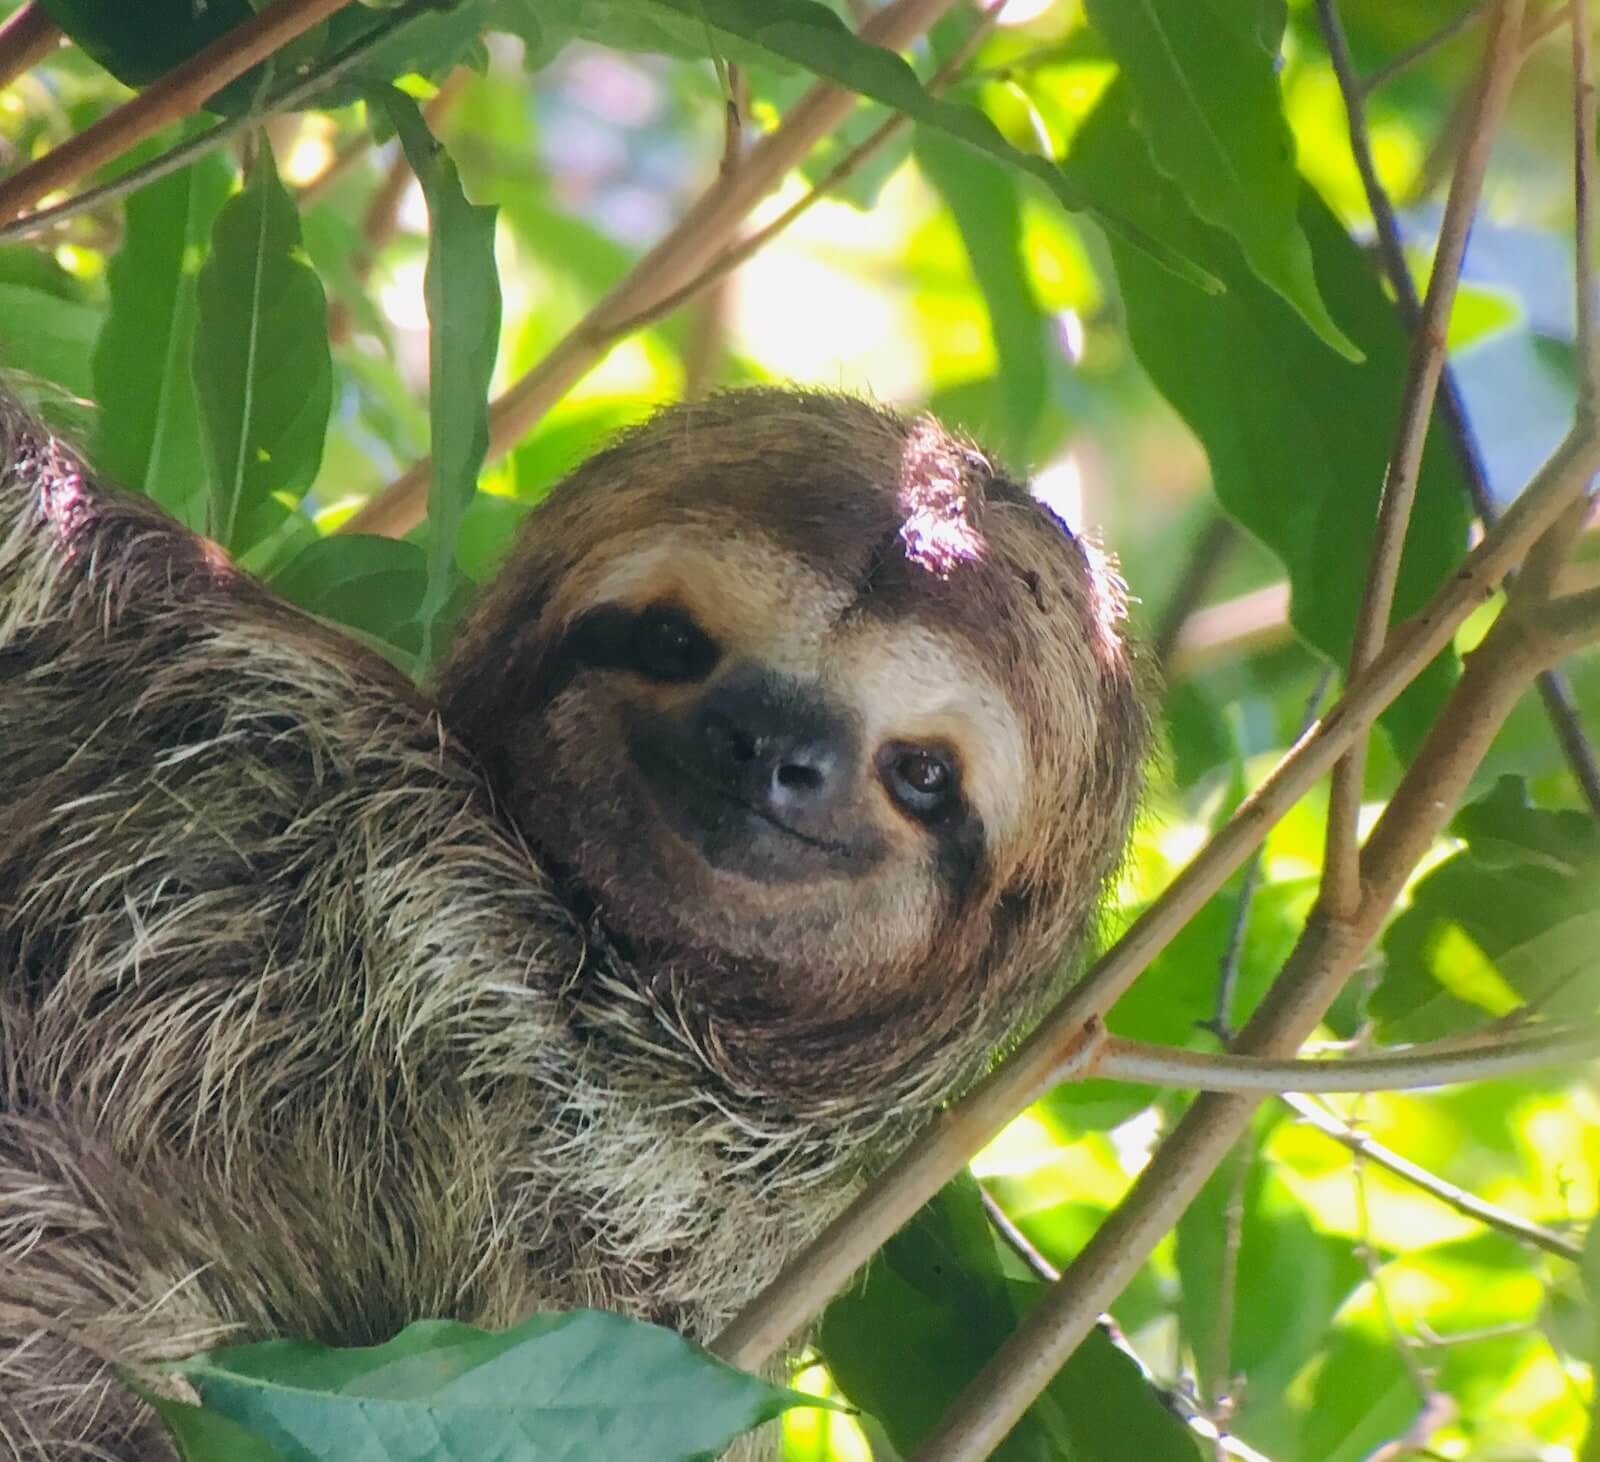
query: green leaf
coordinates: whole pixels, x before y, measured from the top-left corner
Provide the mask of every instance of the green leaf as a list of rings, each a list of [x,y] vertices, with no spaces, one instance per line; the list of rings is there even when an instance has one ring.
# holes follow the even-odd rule
[[[1387,1040],[1433,1039],[1471,1029],[1529,1002],[1551,1016],[1590,1015],[1600,1004],[1600,829],[1587,815],[1532,808],[1518,779],[1506,777],[1485,797],[1463,809],[1451,829],[1467,841],[1466,849],[1431,871],[1414,889],[1409,905],[1384,935],[1385,970],[1369,1006]]]
[[[207,497],[205,455],[191,363],[196,316],[196,278],[206,241],[230,187],[231,171],[219,155],[213,154],[138,191],[128,200],[123,241],[107,272],[110,309],[95,346],[93,361],[94,390],[99,407],[93,454],[97,465],[123,484],[142,489],[189,527],[203,529]]]
[[[1046,401],[1049,384],[1045,322],[1032,289],[1023,254],[1021,205],[1013,178],[1004,168],[932,131],[919,126],[913,148],[918,165],[951,210],[987,307],[1005,388],[999,395],[1002,417],[991,434],[1001,455],[1013,463],[1031,461],[1034,434]]]
[[[42,8],[62,31],[81,49],[123,83],[135,88],[144,86],[254,15],[250,0],[207,0],[203,5],[191,0],[142,0],[135,6],[123,0],[41,0]]]
[[[304,256],[295,206],[279,179],[264,138],[243,189],[217,215],[210,256],[200,273],[193,369],[211,471],[209,533],[232,552],[243,552],[283,517],[284,507],[275,494],[298,500],[317,473],[331,405],[331,367],[323,287]]]
[[[136,1385],[132,1388],[146,1400],[161,1418],[176,1441],[182,1462],[282,1462],[282,1456],[260,1436],[225,1416],[188,1403],[161,1396]]]
[[[1085,0],[1086,12],[1120,66],[1132,97],[1134,122],[1149,145],[1156,169],[1177,184],[1198,217],[1233,234],[1257,275],[1287,300],[1321,339],[1352,362],[1361,360],[1361,352],[1331,317],[1318,290],[1311,249],[1299,223],[1300,193],[1293,136],[1283,113],[1273,53],[1262,45],[1255,0]]]
[[[92,390],[90,361],[95,337],[103,320],[101,309],[80,300],[64,298],[56,290],[0,281],[0,357],[7,369],[34,374],[81,396],[89,396]]]
[[[1194,217],[1176,187],[1157,172],[1129,120],[1129,93],[1120,81],[1110,88],[1078,134],[1065,169],[1095,187],[1119,187],[1147,227],[1162,233],[1224,280],[1228,293],[1210,297],[1182,287],[1117,238],[1111,241],[1131,342],[1155,384],[1185,419],[1207,450],[1218,500],[1285,563],[1293,590],[1291,622],[1306,641],[1341,664],[1347,659],[1388,451],[1402,389],[1409,344],[1365,257],[1317,196],[1303,186],[1299,209],[1323,291],[1366,358],[1359,366],[1320,347],[1285,301],[1248,270],[1233,241]],[[1469,513],[1457,462],[1440,430],[1430,435],[1396,590],[1395,619],[1415,611],[1454,568],[1465,551]],[[1446,651],[1382,717],[1403,757],[1413,753],[1455,679],[1454,656]]]
[[[876,1257],[860,1281],[825,1311],[819,1343],[832,1373],[850,1399],[877,1417],[897,1451],[909,1456],[937,1422],[951,1399],[978,1373],[1045,1289],[996,1248],[976,1182],[966,1174],[945,1187]],[[1103,1329],[1095,1329],[993,1455],[1002,1462],[1069,1457],[1075,1462],[1196,1461],[1196,1444],[1185,1426],[1169,1412],[1136,1363]]]
[[[1404,1433],[1422,1408],[1418,1392],[1391,1338],[1376,1333],[1376,1323],[1336,1329],[1316,1378],[1312,1399],[1304,1412],[1298,1444],[1292,1455],[1322,1462],[1363,1462],[1379,1447]]]
[[[197,1389],[207,1407],[265,1438],[285,1462],[347,1462],[354,1458],[431,1458],[438,1462],[516,1456],[563,1459],[623,1458],[659,1462],[717,1456],[736,1436],[798,1405],[830,1405],[734,1370],[672,1331],[604,1312],[580,1310],[539,1316],[498,1334],[446,1320],[417,1322],[380,1347],[339,1349],[289,1339],[212,1352],[175,1365]]]
[[[429,132],[414,101],[392,88],[376,94],[400,140],[429,204],[429,254],[424,287],[429,319],[431,455],[428,580],[422,608],[424,662],[431,660],[435,647],[435,623],[457,585],[456,539],[489,445],[488,391],[499,342],[501,295],[494,254],[496,208],[468,203],[455,165]]]
[[[647,0],[752,42],[772,54],[902,113],[914,121],[1023,172],[1043,183],[1066,209],[1089,211],[1104,225],[1181,278],[1204,289],[1217,288],[1215,277],[1128,216],[1122,205],[1123,189],[1070,177],[1053,161],[1023,152],[1009,144],[984,114],[969,106],[929,96],[911,68],[893,52],[860,40],[835,13],[813,0]]]
[[[275,590],[310,612],[358,631],[409,673],[416,675],[422,648],[420,615],[427,584],[427,557],[416,543],[361,534],[340,534],[314,540],[269,577]]]

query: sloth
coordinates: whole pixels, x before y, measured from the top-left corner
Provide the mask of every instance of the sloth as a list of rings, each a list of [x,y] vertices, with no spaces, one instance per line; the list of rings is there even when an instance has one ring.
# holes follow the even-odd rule
[[[25,1459],[170,1457],[152,1415],[113,1370],[280,1334],[369,1345],[426,1316],[505,1326],[536,1310],[601,1305],[708,1339],[1059,991],[1125,845],[1147,730],[1119,581],[1099,554],[972,444],[844,395],[759,388],[665,410],[579,467],[530,517],[424,692],[350,635],[299,611],[145,500],[99,484],[73,452],[13,405],[0,408],[0,1452]]]

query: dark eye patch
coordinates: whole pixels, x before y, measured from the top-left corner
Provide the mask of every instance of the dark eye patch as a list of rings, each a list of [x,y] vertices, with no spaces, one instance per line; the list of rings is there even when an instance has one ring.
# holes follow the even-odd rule
[[[564,666],[558,678],[564,684],[579,667],[630,671],[661,682],[686,682],[702,679],[720,659],[720,650],[686,613],[670,605],[650,605],[640,611],[622,606],[606,606],[587,612],[576,621],[555,653]]]

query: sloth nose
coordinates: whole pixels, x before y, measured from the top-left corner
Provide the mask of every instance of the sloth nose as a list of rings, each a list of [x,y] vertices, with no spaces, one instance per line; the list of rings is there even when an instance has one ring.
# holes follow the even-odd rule
[[[779,695],[762,686],[726,686],[700,710],[697,729],[709,769],[717,780],[756,805],[781,815],[817,812],[833,800],[845,763],[845,735],[834,719],[804,704],[794,695]]]

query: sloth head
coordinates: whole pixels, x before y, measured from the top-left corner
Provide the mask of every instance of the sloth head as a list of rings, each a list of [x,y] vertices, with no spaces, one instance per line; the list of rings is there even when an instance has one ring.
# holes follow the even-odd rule
[[[925,418],[911,422],[847,397],[760,389],[665,411],[579,468],[530,519],[503,570],[464,626],[438,686],[446,723],[485,763],[511,817],[629,952],[644,984],[736,1080],[805,1103],[846,1087],[944,1087],[1034,1014],[1091,914],[1125,843],[1145,742],[1145,723],[1120,629],[1120,588],[1090,547],[975,449]]]

